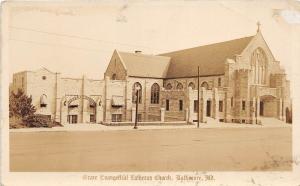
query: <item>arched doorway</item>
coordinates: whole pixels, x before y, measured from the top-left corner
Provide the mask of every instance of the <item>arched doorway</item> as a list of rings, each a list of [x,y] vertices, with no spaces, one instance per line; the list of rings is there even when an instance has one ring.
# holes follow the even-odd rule
[[[87,96],[83,95],[79,95],[77,96],[73,96],[64,103],[67,108],[67,122],[70,124],[75,124],[80,122],[87,123],[96,123],[96,109],[97,105],[95,101],[91,98]]]
[[[265,95],[260,97],[259,110],[259,115],[265,117],[272,117],[277,118],[278,113],[277,109],[278,105],[277,106],[277,101],[276,97],[275,97],[271,95]]]
[[[285,110],[286,114],[286,123],[292,123],[292,112],[287,106]]]

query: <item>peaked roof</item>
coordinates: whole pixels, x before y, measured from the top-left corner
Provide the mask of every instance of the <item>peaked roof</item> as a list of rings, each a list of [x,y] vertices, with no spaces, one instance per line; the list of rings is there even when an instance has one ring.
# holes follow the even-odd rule
[[[50,73],[55,74],[55,72],[53,72],[45,67],[42,67],[38,70],[36,71],[43,70],[44,70]]]
[[[181,50],[163,54],[160,54],[160,56],[166,56],[171,57],[171,61],[168,70],[166,78],[175,78],[186,77],[197,76],[198,72],[198,65],[200,68],[200,76],[219,75],[224,74],[225,63],[226,59],[234,59],[235,55],[239,55],[248,45],[254,36],[249,36],[251,37],[246,37],[218,43],[206,45],[188,49]]]
[[[127,70],[127,75],[130,76],[145,77],[160,78],[164,78],[166,77],[170,61],[170,57],[160,56],[151,55],[147,55],[139,53],[130,53],[117,51],[121,60],[125,66]]]

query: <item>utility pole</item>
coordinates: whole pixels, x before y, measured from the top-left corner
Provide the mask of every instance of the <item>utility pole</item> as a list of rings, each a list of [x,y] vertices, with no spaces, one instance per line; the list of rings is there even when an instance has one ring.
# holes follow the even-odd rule
[[[197,98],[198,102],[197,109],[198,107],[197,118],[197,128],[199,128],[199,124],[200,120],[199,122],[200,118],[200,106],[199,108],[200,102],[200,68],[198,65],[198,77],[197,75],[198,87],[197,86],[198,93]]]
[[[139,95],[140,87],[138,86],[134,87],[136,88],[136,109],[135,120],[135,124],[133,129],[137,129],[138,127],[137,128],[138,116],[138,110],[139,98],[140,100]]]

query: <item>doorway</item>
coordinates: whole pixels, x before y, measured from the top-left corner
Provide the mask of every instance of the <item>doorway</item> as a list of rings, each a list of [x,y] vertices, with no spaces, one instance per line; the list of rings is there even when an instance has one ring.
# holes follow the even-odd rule
[[[211,100],[207,100],[206,111],[206,115],[207,117],[211,117]]]
[[[286,122],[288,123],[292,123],[292,111],[288,108],[285,109],[286,115]]]
[[[74,124],[78,122],[78,116],[76,115],[68,115],[68,121],[70,124]]]
[[[269,95],[265,95],[260,97],[259,108],[259,116],[266,117],[272,117],[277,118],[278,116],[278,103],[279,103],[276,97]]]
[[[260,101],[260,116],[264,116],[264,102],[262,101]]]

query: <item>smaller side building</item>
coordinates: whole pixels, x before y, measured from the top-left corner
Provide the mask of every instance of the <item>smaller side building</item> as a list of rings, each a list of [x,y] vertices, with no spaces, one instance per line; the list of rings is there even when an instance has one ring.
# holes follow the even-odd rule
[[[69,78],[61,77],[61,74],[52,72],[45,68],[42,68],[36,71],[25,71],[13,74],[13,82],[10,89],[15,92],[19,89],[22,89],[27,95],[32,97],[32,102],[37,110],[37,114],[47,115],[50,118],[63,124],[70,123],[100,123],[103,119],[103,110],[104,84],[104,80],[96,80],[88,79],[84,76],[81,78]]]

